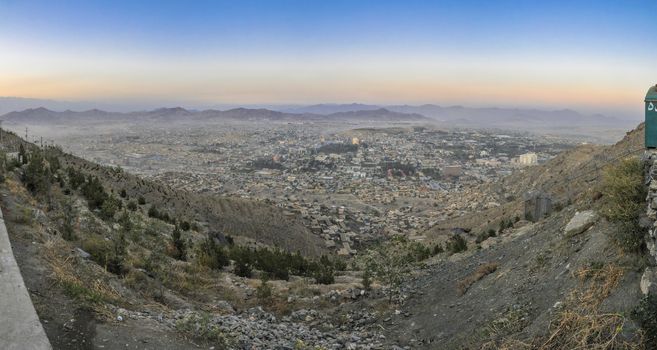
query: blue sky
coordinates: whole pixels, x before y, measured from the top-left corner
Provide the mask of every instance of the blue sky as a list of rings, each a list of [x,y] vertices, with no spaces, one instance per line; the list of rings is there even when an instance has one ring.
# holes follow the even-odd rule
[[[196,103],[274,103],[366,102],[373,103],[422,103],[554,107],[634,112],[635,95],[642,95],[650,84],[657,82],[657,1],[214,1],[26,1],[0,0],[0,49],[8,54],[0,56],[0,95],[77,100],[151,100]]]

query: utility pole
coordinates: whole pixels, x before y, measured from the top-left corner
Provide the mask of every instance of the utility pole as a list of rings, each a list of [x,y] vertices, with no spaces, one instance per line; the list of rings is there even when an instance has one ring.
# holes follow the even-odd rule
[[[29,142],[28,139],[28,129],[26,126],[25,131],[25,141]]]

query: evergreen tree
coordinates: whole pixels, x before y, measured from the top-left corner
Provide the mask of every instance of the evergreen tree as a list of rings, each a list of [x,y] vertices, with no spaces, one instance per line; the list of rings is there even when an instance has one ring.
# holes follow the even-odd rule
[[[181,232],[180,228],[176,225],[174,228],[172,235],[172,242],[176,250],[176,254],[175,258],[179,260],[185,261],[187,257],[186,246],[184,241],[181,236]]]
[[[74,228],[74,223],[76,215],[75,214],[71,199],[65,201],[63,208],[63,221],[61,230],[62,232],[62,237],[66,240],[70,241],[75,239]]]

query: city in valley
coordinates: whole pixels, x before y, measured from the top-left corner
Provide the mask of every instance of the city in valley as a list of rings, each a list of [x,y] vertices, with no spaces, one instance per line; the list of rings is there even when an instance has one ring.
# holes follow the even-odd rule
[[[657,1],[388,0],[330,1],[284,0],[0,1],[0,350],[413,350],[645,350],[657,348],[657,45]]]
[[[319,122],[228,122],[199,125],[194,123],[128,124],[105,131],[106,126],[80,128],[72,125],[59,128],[66,131],[45,142],[53,142],[67,151],[99,164],[120,168],[143,177],[165,183],[174,188],[192,192],[255,199],[270,202],[290,213],[299,214],[307,227],[324,240],[326,248],[340,255],[352,255],[369,244],[398,234],[414,240],[425,240],[423,233],[438,221],[500,205],[495,198],[483,195],[475,190],[479,185],[494,182],[516,171],[547,161],[559,153],[576,145],[577,141],[567,137],[547,136],[508,130],[445,129],[429,123]],[[23,125],[14,125],[16,132],[24,132]],[[33,134],[32,138],[39,142],[39,134]]]

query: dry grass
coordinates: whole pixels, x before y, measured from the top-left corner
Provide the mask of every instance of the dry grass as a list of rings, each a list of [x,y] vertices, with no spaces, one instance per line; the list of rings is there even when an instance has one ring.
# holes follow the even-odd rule
[[[23,185],[20,182],[10,178],[7,178],[4,184],[10,192],[11,194],[25,202],[26,202],[33,206],[36,206],[37,202],[27,191]]]
[[[625,323],[625,316],[615,313],[599,313],[599,306],[611,293],[617,286],[621,279],[624,271],[619,267],[612,265],[599,268],[581,268],[573,274],[580,282],[580,287],[572,292],[566,302],[567,306],[550,325],[550,337],[538,348],[543,349],[630,349],[639,347],[635,344],[631,344],[619,338]]]
[[[457,293],[463,296],[472,285],[486,276],[496,271],[498,267],[497,263],[492,262],[481,265],[475,272],[468,276],[464,279],[458,282],[457,287]]]
[[[621,337],[626,319],[621,313],[603,313],[599,311],[600,305],[618,285],[624,272],[621,268],[611,265],[599,268],[582,268],[575,272],[574,276],[579,280],[580,286],[571,293],[565,302],[565,307],[550,324],[549,336],[536,340],[532,343],[526,343],[513,338],[505,339],[500,343],[493,341],[483,345],[483,349],[529,349],[550,350],[573,349],[601,350],[622,349],[644,349],[640,341],[631,342]]]
[[[93,307],[95,311],[103,315],[108,314],[108,310],[104,307],[103,303],[116,301],[120,299],[120,294],[113,288],[100,278],[96,276],[83,276],[77,273],[77,264],[76,259],[73,255],[62,253],[69,251],[69,247],[63,242],[55,240],[49,240],[44,245],[44,256],[51,270],[50,278],[57,284],[61,286],[67,294],[81,301],[89,303]]]

